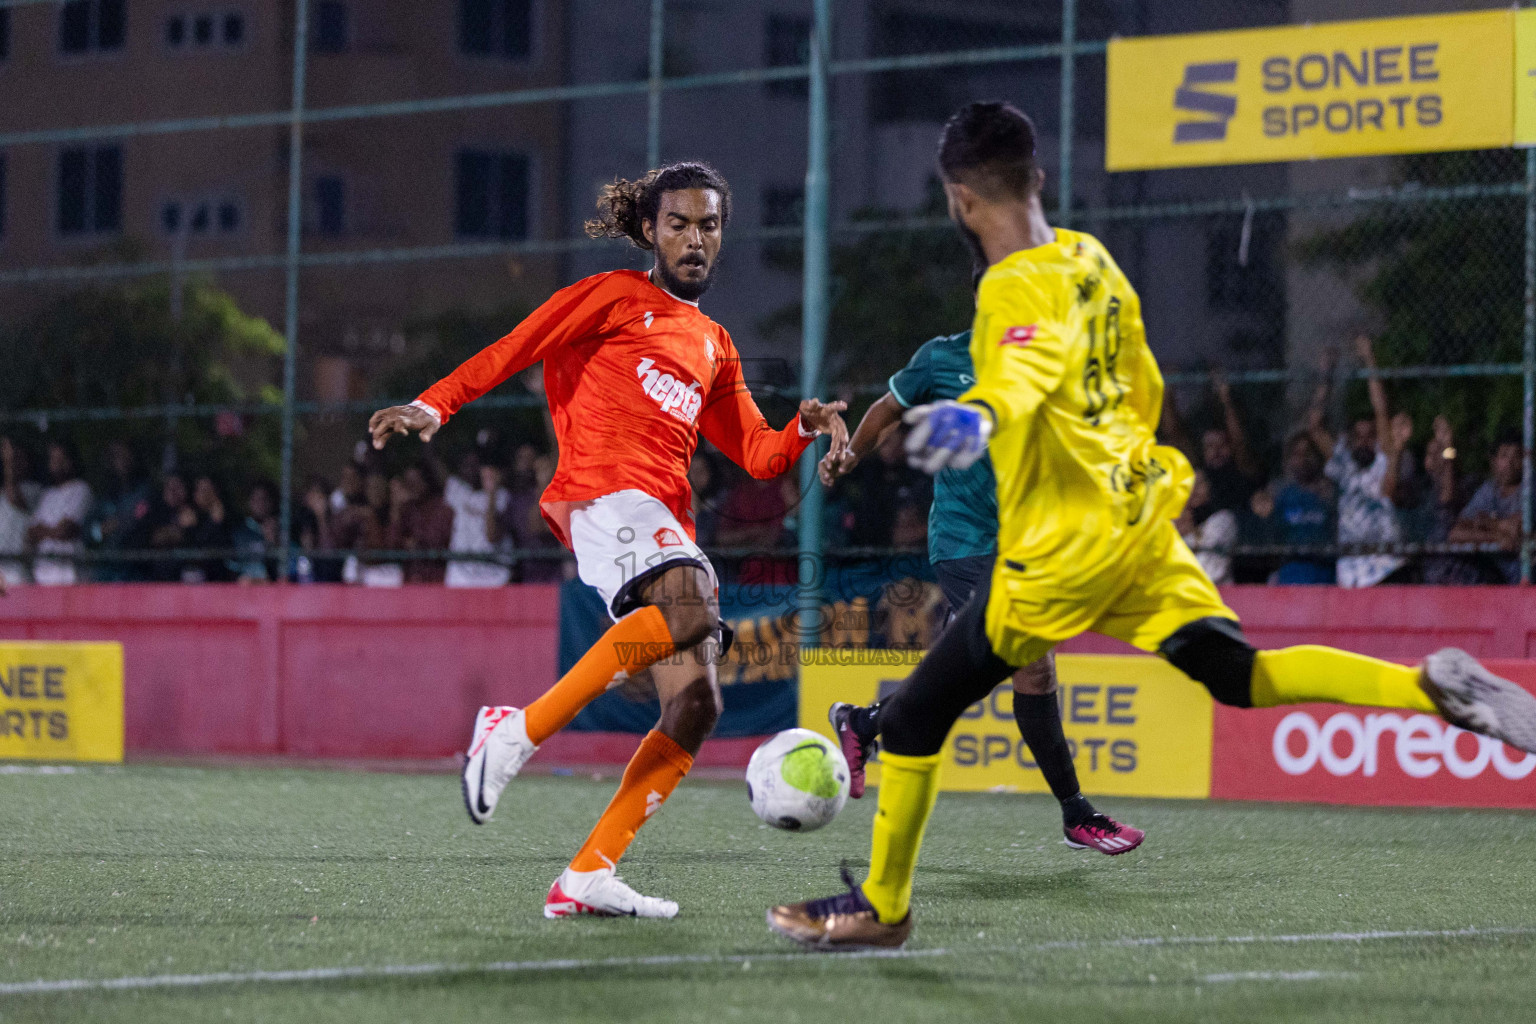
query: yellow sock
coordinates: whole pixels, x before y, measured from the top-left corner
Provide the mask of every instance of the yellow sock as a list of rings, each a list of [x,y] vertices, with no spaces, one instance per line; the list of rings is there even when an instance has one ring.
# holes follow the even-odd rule
[[[1322,702],[1410,709],[1434,714],[1437,710],[1418,684],[1420,670],[1326,647],[1309,645],[1257,652],[1252,679],[1252,698],[1255,708],[1310,702]]]
[[[883,752],[881,756],[881,777],[877,810],[873,826],[870,874],[861,888],[882,922],[897,923],[908,915],[914,870],[926,824],[937,798],[940,756],[905,756]]]

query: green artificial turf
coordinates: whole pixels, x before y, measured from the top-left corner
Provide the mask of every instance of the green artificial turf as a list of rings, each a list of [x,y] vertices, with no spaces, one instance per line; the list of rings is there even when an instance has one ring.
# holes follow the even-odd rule
[[[135,766],[52,775],[0,774],[0,983],[392,965],[464,965],[411,976],[218,983],[0,996],[0,1021],[739,1021],[1136,1021],[1528,1021],[1536,1011],[1536,814],[1389,810],[1115,799],[1100,804],[1150,832],[1143,849],[1114,859],[1061,846],[1054,803],[1040,796],[944,795],[930,826],[915,891],[916,931],[902,960],[800,954],[764,927],[767,905],[836,891],[838,859],[865,865],[873,794],[811,836],[771,831],[750,814],[742,784],[687,782],[642,833],[622,869],[640,892],[677,899],[683,912],[675,921],[541,919],[544,893],[612,793],[614,779],[528,777],[514,783],[489,826],[468,823],[454,776]],[[1337,932],[1458,932],[1462,933],[1320,940]]]

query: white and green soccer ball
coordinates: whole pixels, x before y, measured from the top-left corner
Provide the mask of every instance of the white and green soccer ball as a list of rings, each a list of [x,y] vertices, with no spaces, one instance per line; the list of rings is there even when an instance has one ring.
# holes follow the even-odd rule
[[[811,730],[796,728],[778,733],[759,746],[750,759],[746,774],[749,800],[754,813],[767,824],[790,831],[809,832],[823,827],[840,812],[849,794],[849,770],[844,756],[833,741]]]

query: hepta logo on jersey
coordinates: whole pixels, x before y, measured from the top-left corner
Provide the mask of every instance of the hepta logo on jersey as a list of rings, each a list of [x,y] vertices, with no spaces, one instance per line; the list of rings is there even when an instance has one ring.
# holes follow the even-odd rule
[[[674,530],[668,527],[661,527],[653,534],[653,541],[659,548],[664,548],[683,545],[683,541]]]
[[[686,385],[671,374],[657,370],[653,358],[642,358],[639,363],[636,372],[645,394],[659,405],[662,411],[685,423],[693,424],[702,408],[701,384],[697,381]]]
[[[1012,345],[1022,347],[1027,346],[1036,336],[1038,328],[1036,324],[1009,327],[1004,332],[1000,343],[1005,346]]]

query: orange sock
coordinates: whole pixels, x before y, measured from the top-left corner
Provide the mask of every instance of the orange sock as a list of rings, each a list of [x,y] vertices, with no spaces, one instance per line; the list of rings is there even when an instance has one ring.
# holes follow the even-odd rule
[[[628,764],[619,788],[587,839],[570,864],[572,871],[591,871],[616,865],[639,829],[660,807],[691,767],[694,758],[665,734],[652,729],[645,737]]]
[[[537,746],[565,726],[591,701],[630,675],[670,656],[675,652],[675,646],[662,612],[656,606],[646,606],[626,615],[611,626],[605,633],[552,688],[525,708],[527,734]]]

